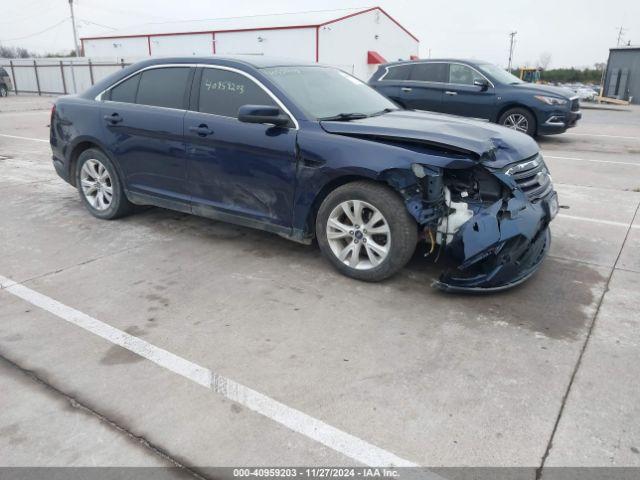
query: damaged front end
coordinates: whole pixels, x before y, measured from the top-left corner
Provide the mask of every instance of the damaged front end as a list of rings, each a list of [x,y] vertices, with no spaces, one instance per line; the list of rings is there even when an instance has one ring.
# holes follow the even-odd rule
[[[538,153],[528,159],[498,167],[490,166],[498,162],[480,161],[467,168],[446,168],[414,163],[411,172],[392,171],[386,173],[386,181],[402,194],[408,209],[424,232],[424,237],[431,247],[431,252],[439,259],[442,249],[455,266],[446,270],[434,285],[446,291],[491,292],[510,288],[524,282],[537,270],[549,249],[551,239],[548,225],[558,212],[557,196],[542,156]]]

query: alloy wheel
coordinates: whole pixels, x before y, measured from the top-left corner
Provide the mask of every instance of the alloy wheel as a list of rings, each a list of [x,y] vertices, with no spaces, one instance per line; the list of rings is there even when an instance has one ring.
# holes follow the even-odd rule
[[[88,203],[97,210],[103,211],[109,208],[112,202],[113,196],[113,189],[112,180],[105,166],[98,159],[88,159],[82,166],[80,177],[82,192]]]
[[[366,202],[358,200],[348,200],[337,205],[332,211],[327,221],[326,235],[330,247],[334,255],[342,262],[349,267],[360,270],[368,270],[376,267],[382,263],[388,256],[391,244],[391,235],[388,222],[377,208]]]
[[[510,128],[524,133],[528,133],[529,124],[527,119],[523,114],[513,113],[508,116],[504,121],[503,125],[508,128]]]

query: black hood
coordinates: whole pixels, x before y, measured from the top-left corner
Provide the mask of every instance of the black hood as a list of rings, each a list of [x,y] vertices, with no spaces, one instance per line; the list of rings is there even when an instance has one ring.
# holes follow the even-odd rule
[[[366,138],[391,139],[401,141],[411,141],[465,153],[494,167],[499,167],[528,158],[538,153],[539,149],[535,141],[525,134],[491,123],[449,115],[407,110],[401,110],[366,118],[348,121],[321,121],[321,127],[330,133]]]

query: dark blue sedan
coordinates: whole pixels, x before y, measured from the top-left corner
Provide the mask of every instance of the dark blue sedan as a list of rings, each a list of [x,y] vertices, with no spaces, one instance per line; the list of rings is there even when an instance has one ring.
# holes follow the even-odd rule
[[[369,81],[372,87],[405,108],[445,113],[488,120],[522,132],[532,136],[562,133],[575,126],[582,116],[578,97],[571,89],[526,83],[499,67],[485,62],[452,59],[411,61],[381,65]]]
[[[342,273],[361,280],[378,281],[393,275],[409,261],[419,240],[426,240],[431,257],[453,260],[436,285],[446,290],[494,291],[521,283],[536,271],[550,246],[549,223],[557,212],[557,198],[538,145],[524,134],[482,122],[447,116],[402,110],[366,84],[336,68],[255,57],[237,58],[201,58],[154,59],[137,63],[105,79],[80,95],[59,98],[52,111],[50,138],[55,169],[62,178],[77,188],[84,206],[97,218],[112,219],[131,213],[135,205],[153,205],[270,231],[295,241],[310,243],[315,237],[324,256]]]

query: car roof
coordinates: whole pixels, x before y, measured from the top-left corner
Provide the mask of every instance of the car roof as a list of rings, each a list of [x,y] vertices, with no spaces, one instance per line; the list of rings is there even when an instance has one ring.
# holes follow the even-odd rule
[[[327,66],[312,62],[308,62],[285,58],[272,57],[260,55],[211,55],[213,56],[165,57],[150,58],[137,62],[102,79],[84,92],[78,96],[84,98],[91,99],[106,89],[114,83],[142,69],[154,66],[188,64],[217,65],[237,68],[241,70],[260,69],[273,67]]]
[[[224,55],[177,57],[171,57],[153,58],[139,62],[137,65],[142,66],[147,66],[174,63],[187,63],[210,64],[214,65],[221,64],[229,64],[234,63],[239,65],[248,66],[255,68],[261,68],[291,66],[314,66],[319,64],[312,62],[308,62],[287,58],[248,54],[244,55]]]
[[[405,64],[416,63],[441,63],[443,62],[468,64],[474,66],[492,63],[480,60],[476,60],[449,58],[434,58],[432,59],[427,59],[407,60],[385,63],[387,64],[380,65],[380,67],[385,67]]]

